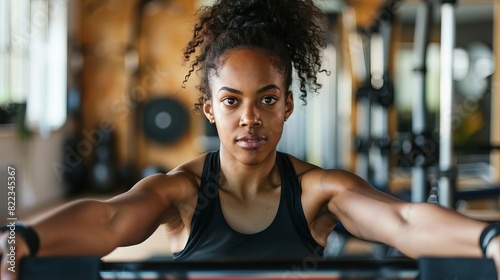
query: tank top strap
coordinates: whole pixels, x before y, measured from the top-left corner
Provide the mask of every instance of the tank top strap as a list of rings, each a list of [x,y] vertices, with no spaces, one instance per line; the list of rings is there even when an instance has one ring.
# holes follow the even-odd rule
[[[214,203],[219,194],[218,190],[219,172],[220,167],[219,162],[219,151],[215,151],[213,152],[209,152],[206,156],[204,164],[203,169],[200,188],[198,192],[198,197],[196,209],[192,221],[196,225],[200,219],[205,221],[207,220],[202,218],[208,215],[213,215],[216,208],[216,204]]]
[[[188,238],[186,246],[182,251],[173,253],[174,260],[180,261],[187,258],[196,251],[198,247],[202,244],[207,237],[208,233],[205,229],[209,227],[216,210],[216,199],[218,195],[219,161],[219,152],[217,151],[207,153],[204,163],[200,187],[198,191],[198,195],[197,204],[191,222],[190,236]]]
[[[277,161],[280,172],[282,189],[284,193],[284,203],[285,203],[289,214],[297,233],[301,236],[304,243],[309,249],[310,251],[322,256],[324,248],[317,243],[312,236],[303,210],[301,197],[302,193],[302,187],[295,169],[288,155],[279,151],[277,154]]]
[[[218,195],[218,186],[219,178],[220,162],[219,151],[209,152],[206,156],[204,163],[201,181],[200,190],[198,190],[209,198],[213,198]]]
[[[281,152],[277,152],[277,161],[281,179],[282,191],[285,196],[285,202],[289,208],[288,210],[292,215],[299,214],[303,215],[302,211],[301,202],[301,197],[302,189],[297,175],[294,167],[292,163],[287,154]]]

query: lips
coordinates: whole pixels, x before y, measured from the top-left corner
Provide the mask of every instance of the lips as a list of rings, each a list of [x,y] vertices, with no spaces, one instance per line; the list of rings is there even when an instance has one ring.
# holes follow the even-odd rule
[[[253,134],[248,134],[238,138],[236,141],[237,145],[245,149],[256,149],[260,147],[266,143],[266,138],[262,136],[252,135]]]

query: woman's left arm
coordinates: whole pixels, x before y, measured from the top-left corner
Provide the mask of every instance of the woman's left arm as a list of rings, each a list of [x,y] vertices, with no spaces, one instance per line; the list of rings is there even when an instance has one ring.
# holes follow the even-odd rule
[[[314,170],[312,176],[308,176],[308,184],[314,184],[316,190],[320,190],[330,212],[336,216],[350,233],[358,237],[366,240],[385,243],[396,248],[409,257],[416,258],[424,256],[448,256],[481,257],[482,253],[479,243],[480,234],[487,225],[486,223],[469,218],[455,211],[436,205],[428,203],[410,203],[399,200],[370,186],[367,182],[355,175],[346,171],[336,170]],[[494,238],[488,249],[489,255],[495,259],[498,268],[500,263],[500,245],[499,238]]]

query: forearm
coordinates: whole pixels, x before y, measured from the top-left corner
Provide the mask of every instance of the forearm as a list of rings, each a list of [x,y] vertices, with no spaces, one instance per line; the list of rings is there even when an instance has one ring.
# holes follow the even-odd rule
[[[482,254],[479,245],[479,237],[486,224],[476,220],[471,219],[454,211],[435,205],[427,203],[420,203],[418,204],[408,204],[402,211],[402,221],[395,239],[395,245],[400,251],[409,256],[415,258],[423,256],[460,256],[481,257]]]
[[[109,219],[105,203],[91,200],[81,200],[69,204],[30,224],[39,235],[40,243],[40,248],[38,252],[38,256],[56,255],[95,255],[102,256],[110,252],[116,248],[117,244],[109,224]]]

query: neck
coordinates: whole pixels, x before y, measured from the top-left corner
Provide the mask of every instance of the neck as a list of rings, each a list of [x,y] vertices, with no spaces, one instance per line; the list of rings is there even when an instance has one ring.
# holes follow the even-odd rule
[[[276,151],[272,153],[262,161],[256,164],[245,164],[239,161],[234,157],[221,149],[220,155],[221,169],[220,186],[221,190],[230,192],[234,195],[244,199],[251,199],[261,192],[267,191],[280,185],[280,176],[276,161]]]

